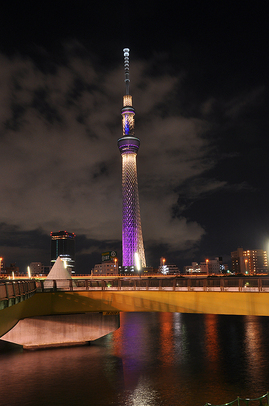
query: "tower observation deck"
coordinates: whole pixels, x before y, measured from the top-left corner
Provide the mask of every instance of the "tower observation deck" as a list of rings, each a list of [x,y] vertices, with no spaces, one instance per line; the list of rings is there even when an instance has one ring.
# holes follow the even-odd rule
[[[136,267],[137,271],[141,267],[146,267],[144,247],[141,224],[140,210],[138,188],[137,173],[136,158],[140,145],[140,140],[134,135],[135,121],[135,111],[132,105],[132,97],[129,93],[129,48],[123,48],[124,60],[126,93],[123,97],[123,107],[121,111],[122,117],[122,122],[123,136],[118,139],[118,145],[122,158],[122,263],[123,267]]]

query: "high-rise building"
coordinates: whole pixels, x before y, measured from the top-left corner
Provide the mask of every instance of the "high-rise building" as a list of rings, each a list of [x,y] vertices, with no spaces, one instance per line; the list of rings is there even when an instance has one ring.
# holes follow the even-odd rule
[[[232,272],[236,274],[240,273],[244,274],[245,273],[245,269],[243,253],[243,248],[239,248],[235,251],[231,252],[232,270]]]
[[[66,268],[68,268],[70,272],[74,271],[75,263],[75,233],[70,233],[66,231],[60,231],[58,232],[50,232],[51,238],[51,266],[53,266],[59,256],[65,263]]]
[[[123,107],[121,111],[122,117],[122,122],[123,136],[118,139],[118,145],[122,158],[122,263],[123,267],[135,267],[138,271],[141,267],[146,267],[146,263],[142,233],[138,189],[137,172],[136,159],[140,144],[140,140],[136,137],[134,132],[135,126],[135,111],[132,105],[132,97],[129,93],[129,48],[123,49],[124,55],[125,81],[126,91],[123,97]]]
[[[268,273],[268,266],[267,251],[261,250],[262,249],[254,250],[243,250],[243,248],[238,248],[237,250],[231,253],[232,265],[232,272],[253,275],[260,273]]]

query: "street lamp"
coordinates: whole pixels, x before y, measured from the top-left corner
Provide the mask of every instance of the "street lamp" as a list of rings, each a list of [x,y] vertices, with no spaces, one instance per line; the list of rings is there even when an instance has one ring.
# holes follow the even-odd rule
[[[137,271],[140,271],[141,271],[141,267],[139,255],[136,251],[135,256],[135,264]],[[139,272],[140,276],[141,278],[141,273]]]
[[[209,274],[209,270],[208,266],[209,262],[209,259],[206,259],[207,272],[207,276]]]
[[[163,272],[161,273],[165,274],[165,265],[166,259],[164,258],[162,258],[162,266]]]
[[[118,258],[114,258],[115,268],[116,268],[116,272],[118,275],[117,262],[118,260],[116,259]]]
[[[248,271],[248,259],[245,259],[245,274],[246,274],[250,273]]]

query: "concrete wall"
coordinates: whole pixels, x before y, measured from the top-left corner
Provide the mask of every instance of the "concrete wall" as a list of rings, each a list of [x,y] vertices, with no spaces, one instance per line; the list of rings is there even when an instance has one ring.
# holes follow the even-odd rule
[[[95,340],[116,330],[119,326],[119,314],[111,315],[105,315],[102,313],[87,313],[83,314],[58,315],[48,316],[43,316],[27,318],[19,321],[14,328],[0,338],[3,340],[21,345],[25,348],[30,348],[63,345],[73,345]]]

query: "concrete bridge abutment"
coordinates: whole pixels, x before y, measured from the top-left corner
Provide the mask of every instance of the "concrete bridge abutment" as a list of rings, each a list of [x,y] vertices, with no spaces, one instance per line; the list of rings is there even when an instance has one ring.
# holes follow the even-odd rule
[[[120,324],[119,313],[91,312],[82,314],[67,314],[43,316],[32,317],[21,320],[8,332],[1,337],[2,340],[17,344],[22,346],[26,349],[36,349],[44,347],[75,345],[80,345],[95,340],[112,332],[119,328]]]

